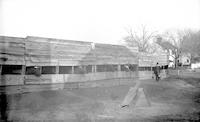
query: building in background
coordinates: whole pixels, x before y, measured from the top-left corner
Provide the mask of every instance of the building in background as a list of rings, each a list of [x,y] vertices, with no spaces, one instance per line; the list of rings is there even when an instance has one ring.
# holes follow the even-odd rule
[[[191,54],[189,53],[180,53],[178,60],[179,64],[179,66],[186,66],[187,67],[191,65]]]

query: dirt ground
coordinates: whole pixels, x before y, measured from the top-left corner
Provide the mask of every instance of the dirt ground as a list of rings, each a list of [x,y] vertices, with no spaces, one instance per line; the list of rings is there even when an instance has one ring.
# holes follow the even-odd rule
[[[131,85],[126,85],[109,87],[93,88],[87,88],[68,90],[50,91],[46,91],[30,93],[18,94],[12,95],[8,95],[8,119],[16,121],[29,121],[33,120],[38,121],[49,120],[53,121],[82,122],[119,122],[152,121],[150,122],[159,121],[181,121],[179,122],[187,121],[200,121],[200,73],[194,72],[196,73],[188,73],[187,75],[183,74],[179,76],[175,75],[168,77],[170,78],[163,79],[157,82],[153,79],[140,81],[140,88],[143,88],[147,99],[150,103],[150,106],[139,107],[135,107],[131,102],[130,106],[122,108],[120,106]]]

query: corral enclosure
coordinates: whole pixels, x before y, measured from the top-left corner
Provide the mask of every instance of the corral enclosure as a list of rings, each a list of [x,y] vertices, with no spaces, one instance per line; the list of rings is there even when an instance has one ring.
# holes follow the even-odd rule
[[[129,48],[124,46],[118,45],[102,44],[87,42],[68,40],[54,39],[50,38],[36,37],[29,36],[25,38],[8,37],[4,36],[0,36],[0,49],[1,81],[0,85],[15,85],[38,84],[67,83],[77,83],[91,81],[97,81],[107,79],[111,79],[130,78],[134,79],[143,78],[152,78],[152,67],[155,66],[156,62],[159,62],[163,67],[167,65],[167,53],[162,53],[151,55],[146,54],[138,52],[137,48]]]

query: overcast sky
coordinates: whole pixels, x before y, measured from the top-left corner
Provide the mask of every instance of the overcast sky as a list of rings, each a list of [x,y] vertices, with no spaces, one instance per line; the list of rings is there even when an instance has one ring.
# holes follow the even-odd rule
[[[107,43],[118,44],[126,34],[125,28],[132,27],[135,31],[142,25],[146,25],[148,29],[152,31],[156,31],[160,32],[171,29],[182,29],[189,28],[197,30],[200,29],[200,0],[0,0],[0,35],[23,37],[30,36],[38,36],[65,39],[96,42],[103,43]]]

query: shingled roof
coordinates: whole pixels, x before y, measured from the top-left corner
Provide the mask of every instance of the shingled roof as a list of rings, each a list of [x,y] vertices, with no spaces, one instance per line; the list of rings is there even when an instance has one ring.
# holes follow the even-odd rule
[[[160,45],[163,49],[167,49],[168,50],[169,49],[174,50],[178,48],[176,47],[169,42],[167,41],[160,41],[162,40],[155,42]]]

